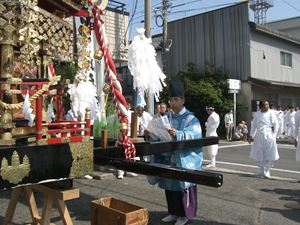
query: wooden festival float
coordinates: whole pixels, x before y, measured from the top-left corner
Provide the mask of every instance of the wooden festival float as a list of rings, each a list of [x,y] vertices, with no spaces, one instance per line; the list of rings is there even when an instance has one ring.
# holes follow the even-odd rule
[[[34,224],[49,224],[51,219],[49,215],[53,200],[57,200],[64,224],[72,224],[69,214],[64,211],[66,207],[63,201],[79,197],[79,190],[73,189],[61,191],[40,184],[63,180],[67,180],[93,173],[93,164],[114,166],[118,168],[137,173],[181,180],[216,187],[221,187],[223,180],[222,174],[182,169],[141,161],[131,160],[137,156],[143,156],[194,147],[204,146],[218,143],[218,138],[205,138],[197,140],[157,143],[150,143],[146,142],[133,144],[127,136],[128,121],[127,117],[126,102],[122,94],[121,86],[116,76],[116,70],[107,45],[102,15],[108,1],[103,1],[99,6],[91,0],[13,0],[0,2],[0,137],[0,189],[13,188],[11,200],[3,224],[9,224],[12,219],[19,195],[23,190],[26,194]],[[83,121],[67,121],[63,119],[62,99],[64,84],[54,72],[52,61],[57,60],[73,61],[73,25],[64,18],[76,15],[86,18],[85,23],[78,29],[82,37],[77,40],[83,46],[89,44],[91,30],[94,30],[99,47],[94,55],[95,60],[104,56],[104,62],[120,125],[120,131],[118,145],[105,147],[95,146],[91,137],[91,131],[90,110],[86,109]],[[83,47],[78,53],[78,68],[83,73],[90,68],[89,55]],[[46,195],[42,216],[39,216],[32,191],[40,191]],[[47,100],[50,96],[55,98],[56,118],[51,122],[47,122]]]

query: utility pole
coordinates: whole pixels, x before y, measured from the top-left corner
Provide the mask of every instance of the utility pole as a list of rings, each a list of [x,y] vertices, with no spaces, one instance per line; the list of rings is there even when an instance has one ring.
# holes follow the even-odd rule
[[[151,0],[145,0],[144,2],[145,10],[144,25],[145,31],[145,35],[147,38],[151,38]],[[147,99],[147,104],[148,112],[151,114],[155,113],[154,112],[154,100],[153,96],[148,96]]]
[[[145,13],[144,20],[145,22],[144,21],[145,35],[148,38],[152,37],[151,36],[151,0],[146,0],[144,1]]]
[[[166,60],[166,50],[168,38],[168,24],[167,26],[168,20],[168,14],[169,0],[163,0],[162,16],[163,18],[163,42],[162,55],[162,59],[163,71],[165,74]]]

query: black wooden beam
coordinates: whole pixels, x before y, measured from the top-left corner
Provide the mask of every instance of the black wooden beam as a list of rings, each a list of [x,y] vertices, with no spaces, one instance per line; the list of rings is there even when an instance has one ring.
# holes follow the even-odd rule
[[[107,157],[104,157],[98,154],[94,154],[94,163],[101,165],[108,165],[116,167],[117,169],[121,169],[127,171],[146,175],[178,180],[183,181],[189,182],[202,185],[214,187],[221,187],[223,183],[223,174],[214,173],[203,171],[199,171],[180,168],[168,166],[167,165],[157,164],[141,161],[128,160],[122,159],[115,159]]]
[[[181,141],[161,142],[151,142],[135,143],[136,151],[136,155],[141,157],[142,156],[150,155],[155,154],[175,151],[176,150],[183,150],[185,149],[206,146],[216,144],[218,144],[219,140],[218,137],[206,137],[206,138],[190,140]],[[94,147],[94,154],[100,156],[104,156],[114,158],[124,158],[124,151],[123,147],[119,146],[117,147],[107,147],[109,148]]]

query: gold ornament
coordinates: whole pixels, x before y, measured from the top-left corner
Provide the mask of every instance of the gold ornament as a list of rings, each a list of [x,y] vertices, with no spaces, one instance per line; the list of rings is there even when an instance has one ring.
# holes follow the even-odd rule
[[[87,50],[83,49],[80,51],[79,50],[79,55],[83,57],[88,57],[90,54]]]
[[[7,21],[4,19],[0,17],[0,27],[3,27],[6,23]]]
[[[12,116],[11,112],[5,111],[3,115],[1,117],[0,123],[1,127],[5,129],[12,128],[15,126],[15,125],[12,120]]]
[[[120,125],[120,129],[123,130],[128,130],[127,124],[125,123],[121,123]]]
[[[109,94],[110,90],[110,85],[106,83],[105,83],[103,87],[103,91],[105,94]]]
[[[80,69],[88,69],[90,65],[90,63],[86,60],[79,62],[78,65]]]
[[[23,162],[21,165],[20,160],[20,158],[17,152],[15,151],[14,150],[11,160],[11,165],[9,165],[8,160],[4,157],[1,162],[1,174],[0,174],[3,180],[6,180],[13,184],[17,184],[23,180],[23,179],[29,175],[30,169],[30,163],[29,159],[26,154],[23,158]]]
[[[103,54],[102,50],[99,49],[95,51],[94,55],[94,59],[99,60],[99,61],[103,58]]]

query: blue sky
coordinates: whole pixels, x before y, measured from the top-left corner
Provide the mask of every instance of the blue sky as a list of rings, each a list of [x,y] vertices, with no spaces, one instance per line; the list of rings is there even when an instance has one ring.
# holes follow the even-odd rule
[[[241,0],[180,0],[168,0],[171,4],[171,9],[169,13],[169,21],[175,20],[189,16],[213,10],[219,8],[225,7],[238,2],[241,2]],[[300,0],[273,0],[274,6],[267,11],[267,22],[293,17],[300,16]],[[141,22],[144,18],[144,0],[118,0],[118,1],[126,4],[126,11],[130,12],[130,19],[133,14],[136,1],[138,1],[135,14],[131,24],[129,28],[130,40],[135,34],[135,29],[138,27],[142,27],[145,25]],[[152,10],[152,35],[154,34],[161,33],[161,29],[155,24],[154,10]],[[152,8],[158,7],[162,5],[162,0],[151,0],[151,4]],[[251,10],[249,10],[250,14],[250,20],[253,21],[253,14]],[[158,18],[158,23],[162,22]]]

